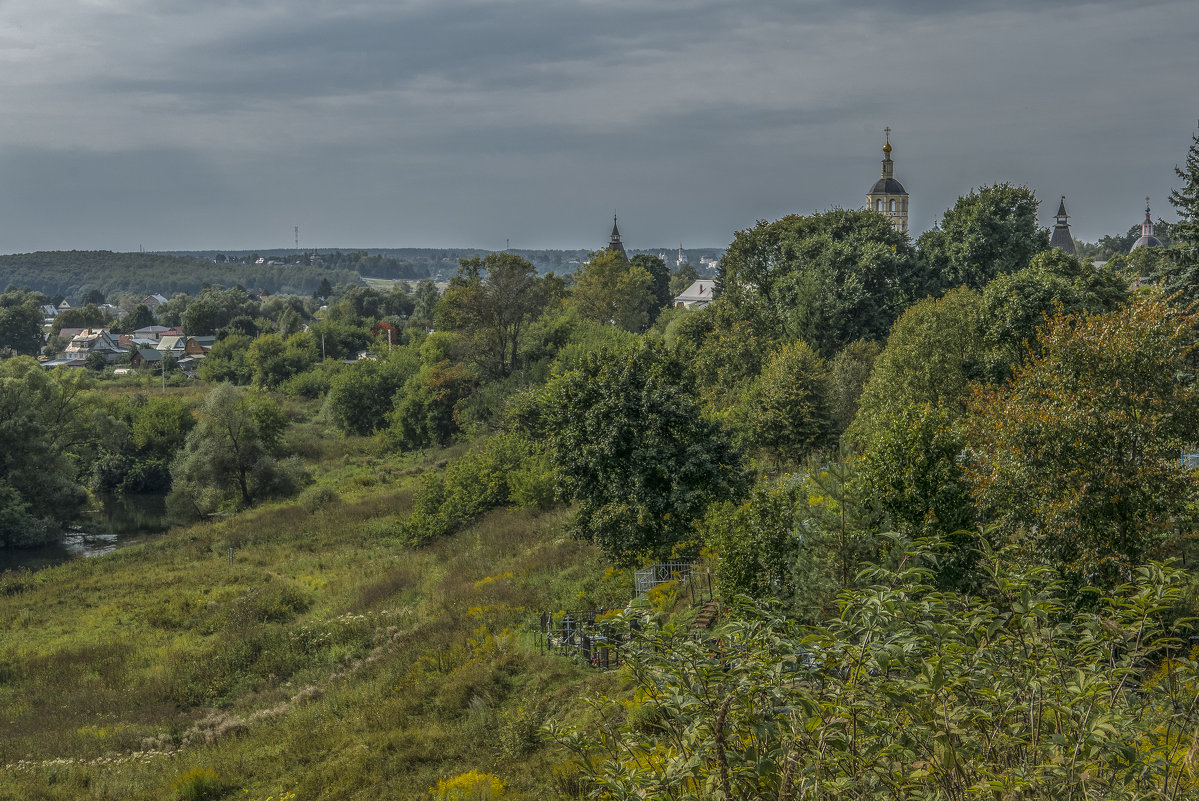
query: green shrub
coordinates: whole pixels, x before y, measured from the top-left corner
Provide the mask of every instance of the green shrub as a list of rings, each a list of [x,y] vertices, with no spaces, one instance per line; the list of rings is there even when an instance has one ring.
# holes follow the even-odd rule
[[[436,801],[485,801],[501,798],[505,792],[505,785],[497,776],[472,769],[460,775],[438,782],[436,786],[430,789]]]
[[[310,597],[295,586],[281,581],[273,581],[266,584],[251,588],[241,595],[234,603],[229,616],[231,623],[235,625],[247,625],[272,622],[283,623],[290,621],[297,615],[308,610],[312,602]]]
[[[340,502],[340,496],[336,490],[324,485],[314,485],[303,491],[300,496],[300,504],[311,513]]]
[[[424,476],[422,488],[415,497],[411,516],[400,525],[401,535],[412,544],[422,544],[455,531],[489,510],[506,505],[518,507],[537,506],[544,508],[552,502],[552,479],[546,459],[537,447],[518,434],[503,434],[488,440],[482,448],[473,449],[447,466],[444,478],[433,474]]]
[[[289,397],[314,399],[322,397],[329,391],[333,374],[330,370],[319,367],[314,369],[295,375],[283,382],[280,388],[283,393]]]
[[[518,707],[515,711],[503,714],[504,725],[500,730],[500,749],[507,758],[516,759],[524,757],[537,749],[543,739],[542,727],[546,720],[546,715],[539,703],[529,708]]]
[[[217,798],[224,793],[225,789],[214,770],[206,768],[194,768],[179,775],[172,785],[173,795],[184,801],[204,801]]]

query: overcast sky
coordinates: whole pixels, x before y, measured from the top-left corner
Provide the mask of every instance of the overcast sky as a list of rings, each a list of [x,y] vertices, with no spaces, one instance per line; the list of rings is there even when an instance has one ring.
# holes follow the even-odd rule
[[[1003,181],[1031,186],[1042,200],[1041,221],[1049,226],[1059,195],[1065,193],[1075,236],[1091,241],[1139,222],[1146,194],[1157,217],[1175,218],[1166,199],[1199,118],[1199,1],[1113,2],[918,0],[485,0],[0,0],[0,253],[47,249],[239,249],[291,247],[297,225],[302,248],[375,247],[589,248],[605,245],[615,208],[627,247],[724,247],[737,230],[780,215],[859,206],[878,173],[883,127],[891,126],[897,175],[911,194],[911,229],[917,235],[971,188]]]

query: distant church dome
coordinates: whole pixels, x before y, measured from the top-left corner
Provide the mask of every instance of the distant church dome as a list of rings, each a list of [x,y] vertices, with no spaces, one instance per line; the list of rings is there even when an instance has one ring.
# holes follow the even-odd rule
[[[890,128],[885,128],[885,141],[883,148],[883,155],[881,176],[874,184],[867,195],[867,208],[887,216],[896,232],[908,233],[908,193],[901,183],[894,177],[894,163],[891,158],[892,147],[889,141]]]
[[[1154,236],[1154,228],[1151,216],[1149,201],[1150,203],[1150,199],[1147,195],[1146,199],[1145,218],[1142,224],[1142,234],[1134,243],[1130,249],[1130,253],[1142,247],[1163,247],[1163,243],[1159,239]]]
[[[1068,218],[1064,202],[1066,196],[1062,195],[1055,223],[1050,239],[1050,246],[1076,256],[1076,248],[1069,229]]]

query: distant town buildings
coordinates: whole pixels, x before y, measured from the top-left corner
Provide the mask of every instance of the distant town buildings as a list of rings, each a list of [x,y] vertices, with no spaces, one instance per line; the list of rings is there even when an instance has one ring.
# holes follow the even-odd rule
[[[901,183],[894,178],[894,163],[891,158],[892,147],[889,141],[890,127],[884,129],[885,135],[881,175],[867,194],[867,207],[887,217],[895,230],[901,233],[908,233],[908,193]]]

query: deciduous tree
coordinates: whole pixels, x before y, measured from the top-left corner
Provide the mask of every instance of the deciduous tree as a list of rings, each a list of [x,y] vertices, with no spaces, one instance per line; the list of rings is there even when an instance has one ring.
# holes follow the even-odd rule
[[[584,319],[603,324],[610,324],[628,331],[640,332],[648,326],[655,303],[654,278],[646,269],[630,263],[617,251],[605,250],[595,254],[576,274],[574,286],[571,291],[570,303]]]
[[[396,348],[391,356],[384,360],[365,359],[356,361],[330,378],[329,408],[334,421],[343,432],[366,436],[386,426],[386,416],[395,407],[398,392],[418,370],[420,362],[415,353],[407,348]]]
[[[296,477],[281,469],[271,454],[288,422],[279,407],[268,398],[222,383],[213,387],[206,396],[200,410],[198,424],[188,433],[184,446],[172,463],[172,492],[167,504],[175,513],[185,517],[211,513],[223,505],[246,506],[267,495],[286,493],[296,488]]]
[[[1010,374],[1011,367],[1023,363],[1036,346],[1036,330],[1048,316],[1063,313],[1107,312],[1115,309],[1128,298],[1128,282],[1123,276],[1110,270],[1101,270],[1057,249],[1048,249],[1034,256],[1028,268],[998,276],[982,290],[983,343],[988,376],[993,381],[1005,380]]]
[[[745,485],[740,456],[721,427],[702,415],[685,367],[659,346],[643,343],[628,350],[602,350],[582,357],[578,368],[555,379],[547,389],[544,411],[552,460],[560,476],[560,496],[579,505],[573,528],[578,536],[596,542],[610,558],[629,565],[648,557],[668,557],[676,547],[691,539],[693,522],[701,517],[710,502],[738,497]]]
[[[519,368],[521,337],[528,323],[540,314],[547,300],[544,281],[538,277],[534,266],[522,257],[511,253],[493,253],[481,258],[462,259],[459,270],[436,307],[437,328],[459,330],[466,339],[465,352],[468,359],[477,360],[485,373],[500,377],[507,376]]]
[[[32,545],[53,539],[81,510],[87,501],[87,492],[77,483],[81,448],[91,437],[86,410],[90,380],[83,371],[58,369],[48,372],[30,357],[0,359],[0,466],[0,547]]]
[[[11,289],[0,295],[0,351],[10,351],[17,354],[36,355],[42,347],[42,322],[44,314],[40,306],[47,300],[39,293],[31,293],[27,291]]]
[[[761,373],[747,388],[733,415],[733,424],[749,447],[763,449],[780,468],[784,463],[796,464],[811,453],[831,444],[832,423],[828,397],[828,375],[825,363],[805,342],[799,341],[782,346],[770,356]]]
[[[1022,533],[1033,557],[1061,567],[1085,583],[1118,583],[1186,523],[1196,484],[1179,461],[1183,444],[1193,441],[1199,418],[1199,402],[1194,384],[1178,378],[1188,367],[1199,326],[1195,313],[1180,311],[1159,294],[1152,294],[1103,315],[1066,315],[1051,319],[1039,333],[1041,352],[1016,371],[1009,385],[977,390],[971,400],[970,477],[983,510],[1007,534]]]
[[[924,404],[949,411],[954,418],[964,412],[970,381],[982,376],[982,333],[981,300],[977,292],[959,287],[940,298],[927,298],[910,307],[895,324],[860,396],[857,416],[849,431],[851,438],[860,445],[883,423],[890,412]]]
[[[955,205],[945,212],[940,227],[922,234],[918,241],[923,272],[931,282],[930,288],[947,288],[961,286],[979,290],[997,276],[1026,268],[1034,255],[1048,248],[1048,231],[1038,226],[1037,217],[1039,202],[1030,188],[1003,183],[979,189],[959,198]]]

